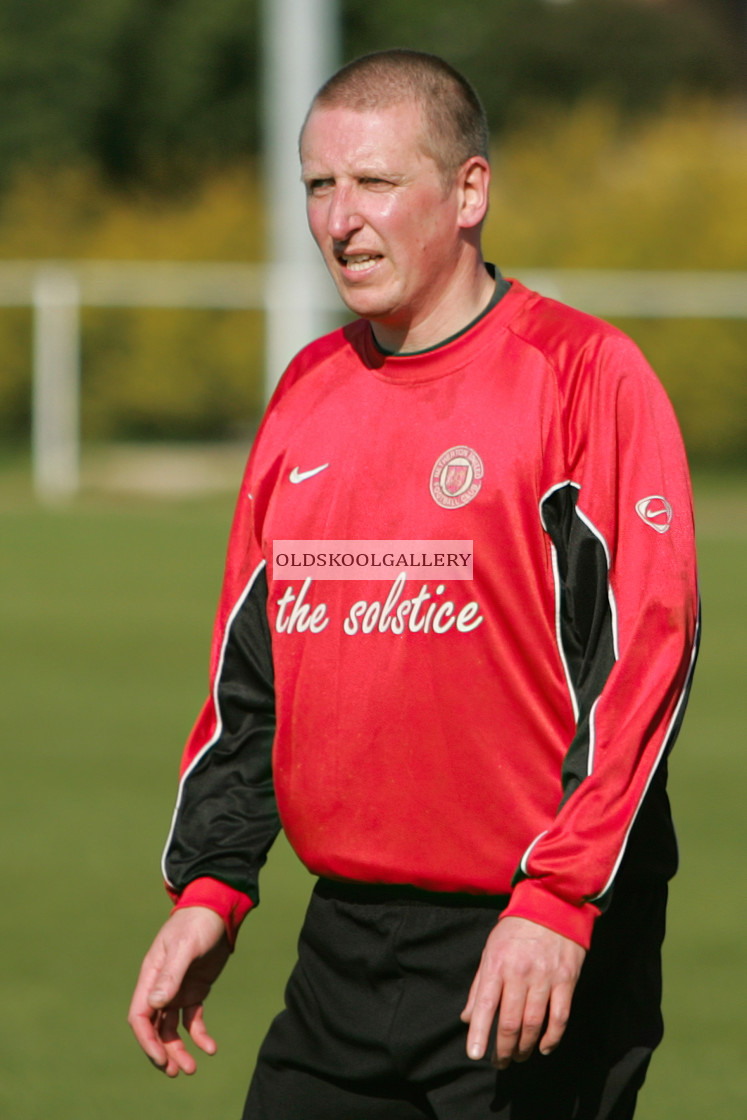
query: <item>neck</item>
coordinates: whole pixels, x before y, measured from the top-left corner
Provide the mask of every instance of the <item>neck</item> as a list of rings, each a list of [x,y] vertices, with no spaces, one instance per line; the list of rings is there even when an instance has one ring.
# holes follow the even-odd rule
[[[376,342],[383,350],[396,354],[404,354],[431,348],[465,328],[488,306],[495,289],[495,279],[488,273],[481,255],[466,272],[459,270],[455,272],[451,281],[432,299],[432,305],[415,314],[406,322],[393,322],[386,320],[371,320],[371,327]]]

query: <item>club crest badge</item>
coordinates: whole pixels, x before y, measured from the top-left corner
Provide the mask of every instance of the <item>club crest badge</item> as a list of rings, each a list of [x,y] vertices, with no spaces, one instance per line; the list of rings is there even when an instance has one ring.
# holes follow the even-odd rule
[[[430,482],[430,492],[435,502],[444,508],[450,509],[460,508],[472,500],[480,490],[484,473],[484,467],[481,459],[475,451],[467,446],[462,445],[450,448],[439,457],[431,473]]]

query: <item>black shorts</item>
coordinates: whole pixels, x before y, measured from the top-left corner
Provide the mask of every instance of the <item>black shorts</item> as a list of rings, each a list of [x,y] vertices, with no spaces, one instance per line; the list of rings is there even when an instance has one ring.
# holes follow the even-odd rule
[[[510,1120],[629,1120],[652,1053],[662,1035],[660,950],[664,932],[666,885],[618,889],[608,911],[599,919],[574,997],[570,1022],[559,1048],[546,1058],[535,1053],[528,1061],[498,1072],[487,1057],[478,1063],[465,1057],[467,1027],[459,1019],[486,940],[507,900],[318,882],[299,939],[299,959],[286,988],[286,1009],[275,1019],[262,1046],[242,1120]]]

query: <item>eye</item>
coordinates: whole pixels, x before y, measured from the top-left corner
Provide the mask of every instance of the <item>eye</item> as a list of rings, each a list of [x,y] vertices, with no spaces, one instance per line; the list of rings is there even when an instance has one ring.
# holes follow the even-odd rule
[[[372,176],[364,176],[359,181],[361,185],[369,189],[376,190],[385,190],[389,188],[394,184],[389,180]]]
[[[307,195],[312,196],[317,196],[333,188],[335,181],[331,178],[317,178],[306,181],[306,185]]]

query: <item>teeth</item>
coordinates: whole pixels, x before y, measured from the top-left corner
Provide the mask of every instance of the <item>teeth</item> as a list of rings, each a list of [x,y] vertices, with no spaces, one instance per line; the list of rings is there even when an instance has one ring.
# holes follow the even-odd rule
[[[376,260],[375,256],[368,254],[360,254],[358,255],[345,256],[343,259],[347,267],[353,271],[366,269],[370,264]]]

